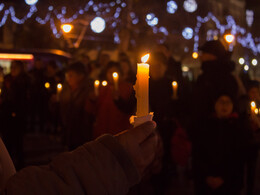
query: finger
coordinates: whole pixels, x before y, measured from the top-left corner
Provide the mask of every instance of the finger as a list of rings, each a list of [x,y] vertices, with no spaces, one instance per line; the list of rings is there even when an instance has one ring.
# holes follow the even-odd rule
[[[134,128],[130,131],[133,136],[137,142],[137,143],[141,143],[146,139],[152,134],[155,132],[156,124],[154,121],[149,121],[139,126]]]
[[[154,159],[156,152],[157,145],[158,141],[158,138],[155,134],[152,136],[151,137],[141,144],[140,145],[141,152],[143,156],[144,161],[143,163],[147,165],[149,165]]]

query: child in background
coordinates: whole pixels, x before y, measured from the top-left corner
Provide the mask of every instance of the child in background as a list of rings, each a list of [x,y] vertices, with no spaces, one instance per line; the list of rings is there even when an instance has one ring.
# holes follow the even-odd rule
[[[240,117],[238,115],[234,110],[234,101],[229,93],[220,93],[216,99],[212,116],[209,116],[206,120],[200,121],[196,124],[193,125],[192,132],[192,138],[193,152],[192,156],[193,160],[194,182],[195,186],[195,194],[199,195],[204,194],[217,194],[221,195],[228,194],[226,195],[239,194],[243,186],[244,167],[250,136],[249,132],[250,132],[248,123]]]

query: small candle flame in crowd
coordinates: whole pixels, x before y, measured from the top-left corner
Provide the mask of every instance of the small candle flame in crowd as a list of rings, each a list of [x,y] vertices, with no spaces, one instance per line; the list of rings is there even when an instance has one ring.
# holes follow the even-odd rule
[[[94,91],[96,96],[100,95],[99,94],[99,89],[100,81],[99,80],[95,80],[94,85]]]
[[[107,86],[108,82],[107,84],[107,81],[103,80],[105,81],[102,81],[102,86],[105,86],[103,87]]]
[[[253,100],[250,104],[251,106],[251,110],[254,114],[256,108],[256,104]]]
[[[118,82],[119,76],[117,72],[114,72],[112,75],[113,77],[115,90],[117,91],[118,89]]]
[[[173,99],[177,99],[177,95],[178,85],[177,81],[173,81],[172,83],[173,91]]]
[[[59,83],[57,85],[57,90],[59,93],[62,89],[62,85],[63,84]]]
[[[48,89],[50,88],[50,83],[48,82],[45,83],[45,88]]]
[[[254,111],[257,116],[259,112],[258,108],[255,108],[255,111]]]

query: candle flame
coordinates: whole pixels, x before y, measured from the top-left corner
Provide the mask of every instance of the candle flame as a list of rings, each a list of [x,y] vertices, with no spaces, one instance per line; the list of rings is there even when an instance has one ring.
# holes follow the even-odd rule
[[[114,72],[113,75],[114,78],[118,78],[118,73],[116,72]]]
[[[95,80],[95,84],[97,87],[100,83],[100,81],[99,80]]]
[[[150,54],[147,54],[145,55],[141,58],[141,60],[144,64],[145,63],[147,62],[150,56]]]
[[[60,89],[62,89],[62,84],[60,82],[58,85],[57,83],[57,88]]]
[[[107,81],[104,80],[102,83],[102,86],[105,86],[103,87],[107,86]]]
[[[256,105],[256,104],[253,100],[251,103],[251,107],[255,107]]]
[[[259,112],[259,110],[257,108],[254,110],[255,114],[258,114]]]
[[[50,88],[50,83],[48,82],[45,83],[45,88],[48,89]]]
[[[177,86],[177,82],[175,81],[173,81],[172,84],[172,86]]]

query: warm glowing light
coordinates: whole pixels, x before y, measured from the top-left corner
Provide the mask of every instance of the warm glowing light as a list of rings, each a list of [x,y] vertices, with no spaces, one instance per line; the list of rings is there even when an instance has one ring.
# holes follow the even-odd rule
[[[249,70],[249,66],[247,65],[245,65],[244,68],[245,71],[248,71]]]
[[[235,38],[234,35],[230,34],[226,34],[224,37],[225,41],[228,43],[232,43],[233,42]]]
[[[99,80],[95,80],[95,86],[99,86],[100,82]]]
[[[60,90],[62,89],[62,84],[60,83],[58,84],[57,85],[57,89]]]
[[[251,62],[253,66],[255,66],[259,63],[258,62],[256,59],[252,59],[252,62]]]
[[[7,60],[33,60],[34,58],[32,54],[16,54],[4,53],[0,53],[0,59]]]
[[[70,24],[63,24],[61,27],[63,31],[63,32],[68,33],[72,30],[73,26]]]
[[[183,66],[182,69],[183,72],[188,72],[189,71],[189,67],[185,66]]]
[[[199,58],[198,57],[198,53],[197,52],[193,52],[192,57],[195,59]]]
[[[256,115],[257,113],[258,115],[259,111],[256,107],[254,111]]]
[[[118,78],[118,73],[116,72],[114,72],[113,75],[114,78]]]
[[[239,64],[243,65],[245,62],[244,58],[240,57],[242,58],[239,58]]]
[[[145,55],[141,58],[141,60],[144,64],[145,63],[147,62],[150,56],[150,54],[147,54]]]
[[[251,103],[251,107],[256,107],[256,104],[253,100]]]
[[[107,86],[108,82],[107,84],[107,81],[103,81],[102,84],[102,86],[105,86],[103,87]]]
[[[45,83],[45,88],[48,89],[50,88],[50,83],[48,82]]]
[[[173,81],[172,84],[172,86],[177,86],[177,82],[175,81]]]

